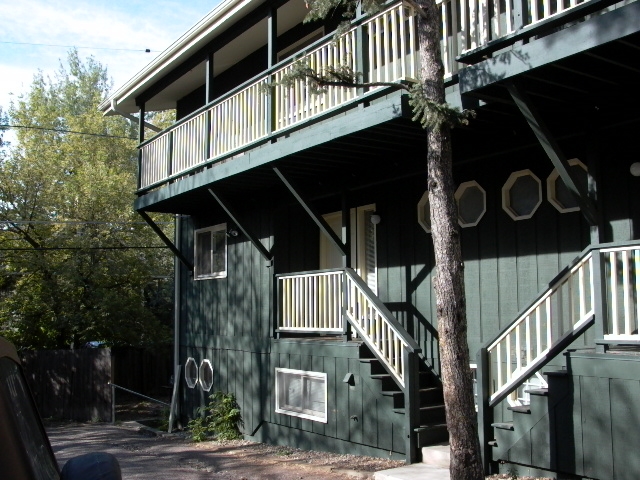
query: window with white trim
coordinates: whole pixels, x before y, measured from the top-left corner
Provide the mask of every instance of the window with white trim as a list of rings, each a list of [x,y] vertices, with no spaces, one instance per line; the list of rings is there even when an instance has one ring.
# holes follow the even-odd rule
[[[327,423],[327,373],[302,371],[283,368],[276,368],[276,412],[321,422]]]
[[[226,278],[227,273],[227,260],[226,223],[201,229],[195,231],[194,262],[194,279]]]
[[[189,357],[186,362],[184,371],[185,379],[186,383],[189,388],[194,388],[198,382],[199,372],[198,365],[193,357]]]

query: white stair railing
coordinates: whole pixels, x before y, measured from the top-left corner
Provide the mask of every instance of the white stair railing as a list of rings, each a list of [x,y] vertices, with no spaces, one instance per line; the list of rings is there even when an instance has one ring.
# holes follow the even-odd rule
[[[569,269],[552,283],[550,287],[487,347],[489,370],[490,405],[496,403],[520,384],[533,375],[547,357],[554,345],[570,331],[577,331],[593,318],[595,299],[592,253],[588,252]]]
[[[625,343],[630,342],[640,342],[640,337],[638,330],[640,315],[640,247],[635,244],[621,247],[603,248],[601,252],[606,271],[608,307],[606,311],[607,317],[604,327],[604,339],[609,342]]]

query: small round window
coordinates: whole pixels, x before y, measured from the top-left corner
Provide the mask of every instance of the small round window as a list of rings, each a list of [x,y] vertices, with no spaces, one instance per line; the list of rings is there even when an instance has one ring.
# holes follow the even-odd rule
[[[554,169],[547,180],[547,196],[548,200],[559,212],[564,213],[578,211],[580,209],[576,200],[560,177],[558,170]],[[567,160],[570,167],[571,175],[576,183],[582,185],[585,191],[587,190],[588,178],[588,169],[578,158]]]
[[[213,385],[213,369],[210,360],[206,359],[201,362],[199,373],[199,381],[202,389],[209,392]]]
[[[198,382],[198,378],[199,374],[198,370],[198,366],[194,358],[189,357],[185,364],[185,379],[186,383],[189,388],[194,388]]]
[[[531,218],[542,202],[542,194],[541,183],[538,177],[534,175],[529,169],[515,172],[511,174],[502,189],[502,200],[503,208],[510,217],[515,220],[522,220]]]
[[[458,221],[460,226],[464,228],[476,226],[486,212],[486,192],[477,182],[473,181],[461,183],[455,193],[455,198],[458,209]]]

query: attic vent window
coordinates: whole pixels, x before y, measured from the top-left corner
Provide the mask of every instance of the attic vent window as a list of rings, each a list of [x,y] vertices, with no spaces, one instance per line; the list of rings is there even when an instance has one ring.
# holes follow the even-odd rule
[[[559,212],[564,213],[579,211],[580,209],[576,200],[560,177],[557,169],[554,169],[547,180],[547,196],[548,200]],[[588,171],[586,166],[577,158],[568,160],[571,174],[575,182],[582,185],[586,192],[588,180]]]
[[[195,249],[194,258],[195,270],[194,275],[195,279],[225,278],[227,275],[227,264],[226,223],[225,223],[195,231]]]
[[[193,357],[189,357],[185,364],[185,379],[186,383],[189,388],[194,388],[198,382],[198,365]]]
[[[283,368],[276,368],[276,413],[280,413],[321,422],[327,424],[327,373],[302,371]]]
[[[455,198],[458,208],[458,221],[460,226],[464,228],[476,226],[486,212],[486,192],[477,182],[473,181],[461,183],[455,193]]]
[[[502,203],[504,211],[514,220],[522,220],[531,218],[542,202],[542,194],[541,183],[538,177],[534,175],[529,169],[515,172],[511,174],[502,189]]]
[[[211,363],[209,359],[204,359],[201,363],[199,370],[199,380],[201,387],[204,391],[210,391],[213,385],[213,368]]]

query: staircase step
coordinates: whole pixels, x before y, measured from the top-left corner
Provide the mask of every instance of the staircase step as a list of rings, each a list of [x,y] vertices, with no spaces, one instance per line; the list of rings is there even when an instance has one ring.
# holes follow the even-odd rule
[[[503,422],[505,423],[497,422],[499,423],[495,423],[491,424],[492,427],[497,429],[514,431],[514,427],[513,422]]]
[[[514,412],[525,414],[529,414],[531,413],[531,409],[529,405],[523,405],[519,406],[510,406],[506,408]]]
[[[569,375],[569,374],[568,370],[554,370],[556,371],[551,371],[545,372],[542,374],[548,377],[552,376],[555,377],[565,377]]]
[[[430,403],[443,403],[443,395],[442,388],[438,387],[429,387],[425,388],[420,388],[419,391],[420,400],[421,404]]]
[[[419,448],[429,445],[440,444],[448,441],[448,431],[445,423],[422,425],[419,427],[414,429],[417,435],[417,443]]]
[[[381,395],[386,396],[399,397],[404,395],[404,393],[402,391],[398,390],[386,390],[381,392]]]
[[[435,467],[448,469],[450,465],[450,448],[448,444],[444,444],[442,445],[434,445],[426,446],[421,448],[422,458],[422,463]]]
[[[488,441],[487,444],[492,447],[494,447],[494,448],[498,446],[498,444],[496,440],[490,440],[492,441]]]
[[[526,390],[526,391],[529,395],[542,396],[548,396],[548,389],[546,388],[541,388],[539,389],[534,389]]]

